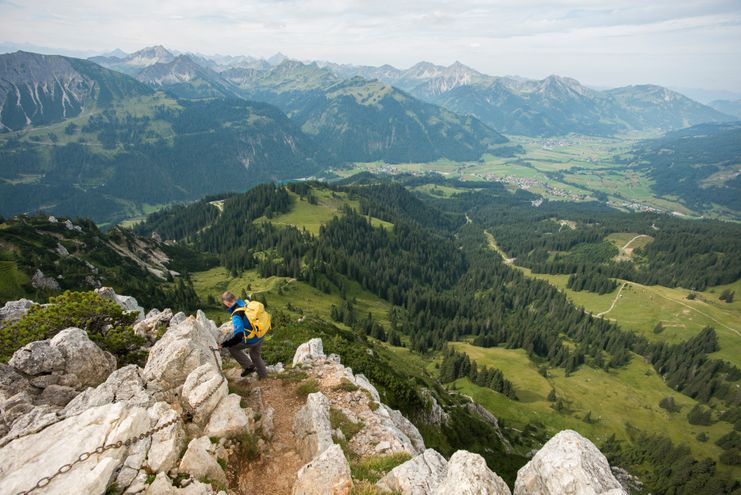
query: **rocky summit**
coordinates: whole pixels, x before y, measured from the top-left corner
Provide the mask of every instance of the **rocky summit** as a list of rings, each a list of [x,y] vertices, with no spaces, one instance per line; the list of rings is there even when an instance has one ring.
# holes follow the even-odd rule
[[[174,314],[170,309],[145,313],[135,300],[106,289],[100,293],[140,316],[135,329],[151,343],[146,365],[117,367],[116,358],[98,347],[81,328],[67,328],[49,340],[35,341],[17,350],[8,363],[0,365],[0,493],[73,494],[185,494],[190,495],[260,493],[303,495],[346,495],[363,488],[362,493],[400,493],[404,495],[511,495],[511,490],[478,454],[460,450],[447,459],[426,445],[415,424],[381,401],[379,392],[366,377],[343,365],[338,355],[325,355],[322,340],[315,337],[297,347],[291,366],[271,365],[269,379],[240,378],[238,368],[215,351],[229,329],[219,328],[200,311],[195,315]],[[573,431],[563,431],[546,443],[518,473],[513,494],[589,495],[626,493],[612,473],[607,460],[591,442]],[[364,459],[398,459],[397,463],[375,482],[356,479],[350,465]],[[19,319],[29,301],[10,302],[2,311],[3,319]]]

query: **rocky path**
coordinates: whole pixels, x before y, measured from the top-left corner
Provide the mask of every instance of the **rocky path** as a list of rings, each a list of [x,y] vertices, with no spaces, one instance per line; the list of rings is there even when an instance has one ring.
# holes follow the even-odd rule
[[[306,401],[297,394],[298,383],[274,378],[270,378],[261,382],[252,382],[253,386],[259,386],[264,406],[273,408],[275,412],[273,423],[274,427],[273,437],[267,444],[266,450],[261,453],[258,458],[251,460],[244,458],[240,460],[231,485],[237,488],[237,493],[245,495],[261,494],[290,495],[298,471],[304,464],[296,450],[295,437],[292,427],[295,415]]]

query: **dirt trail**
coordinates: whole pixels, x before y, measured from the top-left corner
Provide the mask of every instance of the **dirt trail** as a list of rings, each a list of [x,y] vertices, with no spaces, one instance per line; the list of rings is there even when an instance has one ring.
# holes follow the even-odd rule
[[[613,310],[621,295],[622,290],[627,286],[627,283],[623,283],[620,288],[618,292],[613,300],[611,305],[609,309],[594,316],[598,317],[601,317]]]
[[[251,382],[251,387],[259,387],[262,392],[262,399],[265,406],[274,408],[274,434],[272,440],[267,443],[267,448],[257,459],[250,461],[246,459],[242,460],[235,477],[230,483],[232,487],[236,487],[236,493],[244,495],[264,494],[279,495],[290,495],[298,471],[304,464],[296,451],[295,438],[293,432],[293,421],[296,414],[305,402],[296,392],[297,384],[286,380],[270,378],[260,382]]]
[[[626,250],[631,243],[640,238],[645,237],[651,237],[647,235],[637,235],[630,240],[621,248],[621,252]]]

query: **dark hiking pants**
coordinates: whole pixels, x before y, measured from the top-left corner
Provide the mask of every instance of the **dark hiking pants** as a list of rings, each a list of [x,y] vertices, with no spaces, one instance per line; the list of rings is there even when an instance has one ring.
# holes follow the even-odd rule
[[[240,339],[235,345],[226,345],[230,343],[229,341],[224,343],[224,347],[226,347],[231,355],[240,365],[243,369],[247,369],[253,366],[255,367],[260,378],[267,378],[267,373],[266,366],[261,356],[261,350],[262,342],[249,345]],[[233,340],[237,339],[229,339]]]

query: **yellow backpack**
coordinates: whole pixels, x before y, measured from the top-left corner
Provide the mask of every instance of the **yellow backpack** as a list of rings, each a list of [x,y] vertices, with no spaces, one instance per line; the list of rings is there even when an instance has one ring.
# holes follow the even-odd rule
[[[245,332],[245,341],[256,337],[261,339],[272,329],[271,322],[271,316],[269,312],[267,312],[264,305],[258,301],[248,301],[245,307],[238,307],[231,315],[241,314],[243,318],[246,317],[251,325],[252,329],[249,333]]]

